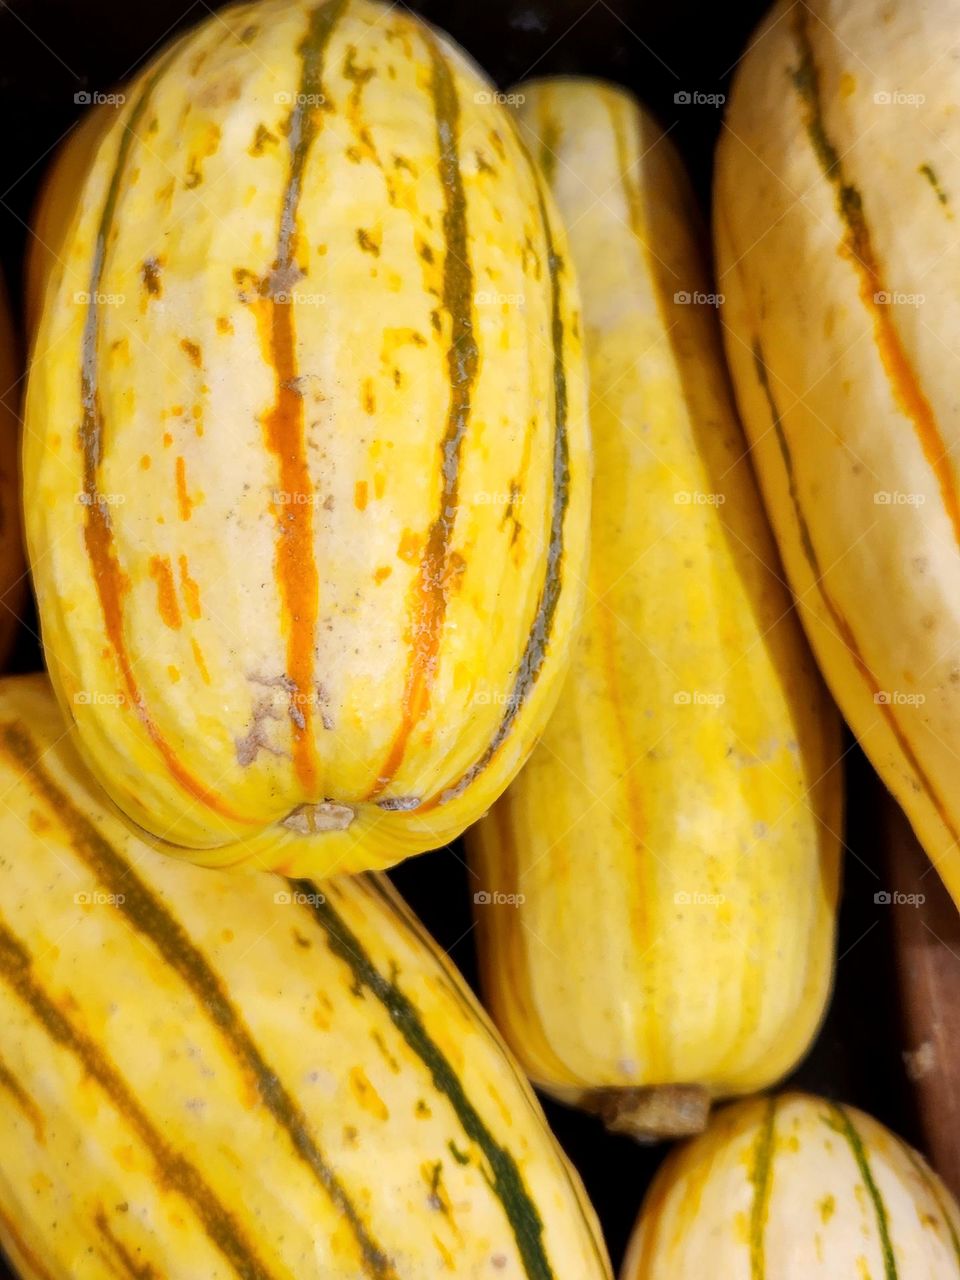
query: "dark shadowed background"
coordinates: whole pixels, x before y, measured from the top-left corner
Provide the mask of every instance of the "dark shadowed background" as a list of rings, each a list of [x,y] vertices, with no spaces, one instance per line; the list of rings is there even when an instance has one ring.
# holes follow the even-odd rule
[[[757,0],[736,0],[731,6],[675,0],[669,5],[622,0],[487,0],[450,0],[446,5],[430,1],[410,6],[448,30],[504,89],[531,74],[584,73],[626,84],[654,111],[687,160],[704,207],[709,195],[713,149],[723,118],[718,107],[676,103],[677,93],[726,94],[737,62],[765,6]],[[16,306],[31,207],[42,175],[56,145],[84,110],[75,95],[94,90],[108,91],[146,61],[168,35],[200,21],[219,5],[185,0],[17,0],[0,2],[0,114],[8,122],[0,155],[0,257]],[[850,749],[848,848],[835,997],[816,1047],[793,1079],[800,1085],[861,1105],[921,1146],[916,1114],[901,1058],[891,938],[894,907],[874,905],[874,892],[887,886],[879,862],[881,791],[859,751]],[[616,1267],[641,1199],[665,1148],[641,1148],[625,1138],[608,1137],[596,1120],[547,1102],[547,1117],[582,1176],[602,1221]],[[472,983],[475,979],[469,880],[459,845],[410,861],[393,873],[397,884]],[[15,661],[18,669],[34,669],[41,661],[33,616],[24,625]]]

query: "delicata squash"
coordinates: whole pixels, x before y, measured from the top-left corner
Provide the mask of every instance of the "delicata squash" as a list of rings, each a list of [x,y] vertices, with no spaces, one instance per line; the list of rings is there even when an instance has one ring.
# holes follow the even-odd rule
[[[29,676],[0,682],[0,1082],[0,1242],[22,1277],[32,1280],[114,1280],[118,1274],[183,1280],[424,1280],[428,1276],[525,1280],[610,1280],[595,1217],[526,1083],[460,978],[384,880],[361,876],[317,884],[268,875],[226,876],[154,853],[116,814],[79,759],[45,679]]]
[[[842,1277],[874,1277],[889,1280],[955,1280],[960,1268],[960,1208],[947,1188],[920,1155],[873,1118],[849,1106],[799,1093],[740,1102],[721,1111],[704,1134],[670,1154],[648,1192],[619,1280],[699,1280],[706,1275],[731,1280],[838,1280]]]
[[[50,674],[86,761],[123,811],[148,833],[201,862],[327,873],[379,866],[450,840],[487,808],[525,759],[555,700],[570,645],[588,526],[590,459],[574,277],[549,196],[487,81],[445,37],[404,11],[363,0],[266,0],[219,13],[157,57],[76,144],[48,186],[39,218],[54,240],[31,274],[38,324],[29,385],[25,477],[28,537]]]
[[[798,5],[778,3],[763,23],[738,70],[717,157],[714,224],[729,362],[755,465],[804,625],[835,698],[874,766],[905,811],[956,902],[960,903],[960,794],[956,785],[960,735],[960,409],[956,393],[955,353],[960,327],[958,306],[960,165],[956,126],[960,65],[952,53],[960,15],[956,0],[920,7],[906,0],[816,0]]]
[[[831,985],[840,852],[841,796],[838,719],[824,692],[784,588],[729,395],[690,193],[675,151],[627,93],[594,81],[561,79],[525,84],[521,121],[528,145],[550,179],[581,282],[595,456],[592,544],[584,630],[557,710],[530,762],[492,811],[467,834],[475,880],[481,968],[488,1008],[535,1083],[557,1097],[600,1112],[612,1127],[647,1137],[702,1128],[712,1098],[756,1091],[793,1067],[815,1034]]]

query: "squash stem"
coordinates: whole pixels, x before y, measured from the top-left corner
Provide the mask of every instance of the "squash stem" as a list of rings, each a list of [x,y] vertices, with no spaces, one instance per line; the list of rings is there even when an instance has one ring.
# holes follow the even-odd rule
[[[709,1090],[700,1085],[658,1085],[635,1088],[609,1088],[586,1092],[578,1101],[579,1106],[599,1116],[610,1132],[626,1134],[645,1144],[699,1134],[706,1128],[712,1100]]]

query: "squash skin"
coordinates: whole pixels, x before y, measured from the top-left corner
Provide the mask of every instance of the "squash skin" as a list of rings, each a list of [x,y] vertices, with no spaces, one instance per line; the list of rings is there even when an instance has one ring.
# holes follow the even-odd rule
[[[422,22],[365,0],[309,8],[293,0],[272,0],[210,19],[142,73],[98,142],[55,268],[47,274],[29,390],[25,469],[30,549],[51,676],[88,763],[127,817],[157,840],[203,863],[325,875],[383,865],[451,840],[490,804],[525,759],[558,694],[577,613],[588,525],[590,459],[576,293],[560,225],[505,112],[471,63]],[[78,198],[55,183],[47,202]]]
[[[690,1280],[711,1274],[728,1280],[754,1280],[758,1275],[785,1280],[831,1280],[843,1276],[907,1277],[911,1280],[954,1280],[960,1266],[960,1210],[948,1189],[917,1153],[876,1120],[853,1108],[801,1093],[742,1101],[719,1112],[705,1133],[674,1151],[659,1171],[647,1195],[621,1273],[621,1280]]]
[[[839,725],[791,612],[731,404],[714,320],[704,306],[673,304],[675,291],[707,292],[691,197],[677,156],[629,95],[597,81],[557,79],[523,85],[522,129],[550,176],[581,283],[596,469],[590,570],[583,630],[557,710],[530,762],[493,809],[466,837],[480,898],[475,913],[486,1004],[534,1083],[562,1100],[600,1111],[611,1126],[646,1137],[699,1129],[711,1098],[749,1092],[775,1081],[794,1065],[815,1035],[831,986],[842,816]],[[677,494],[723,498],[716,502],[677,501]]]
[[[0,278],[0,665],[6,660],[12,647],[26,591],[26,575],[22,536],[19,468],[21,377],[20,345],[15,331],[11,309],[4,281]]]
[[[528,1086],[457,973],[383,879],[343,878],[318,886],[268,875],[227,876],[153,853],[114,813],[76,754],[46,680],[28,676],[0,683],[0,774],[3,784],[0,961],[0,1241],[25,1277],[90,1280],[113,1277],[124,1252],[147,1274],[185,1280],[242,1275],[324,1280],[400,1280],[441,1272],[474,1280],[492,1273],[539,1280],[570,1275],[598,1280],[610,1275],[595,1219]]]
[[[951,143],[958,79],[954,61],[941,55],[953,41],[959,12],[955,3],[930,6],[816,3],[791,12],[777,4],[738,69],[717,159],[714,202],[716,247],[728,358],[754,461],[804,625],[837,702],[881,777],[899,801],[955,900],[960,902],[960,816],[955,783],[960,727],[960,665],[958,659],[960,568],[956,460],[960,430],[949,344],[960,328],[955,279],[960,260],[954,222],[960,165]]]

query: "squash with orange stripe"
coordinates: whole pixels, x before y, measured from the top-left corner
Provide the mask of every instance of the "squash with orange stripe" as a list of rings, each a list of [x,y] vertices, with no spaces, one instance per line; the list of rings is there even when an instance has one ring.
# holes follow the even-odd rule
[[[837,1280],[858,1277],[889,1280],[955,1280],[960,1272],[960,1206],[920,1155],[876,1120],[852,1107],[800,1093],[740,1102],[720,1112],[705,1133],[670,1154],[647,1194],[621,1273],[621,1280],[698,1280],[711,1275],[730,1280]]]
[[[98,1280],[124,1275],[182,1280],[421,1280],[428,1275],[515,1277],[519,1280],[610,1280],[596,1221],[577,1178],[552,1138],[533,1095],[456,972],[383,879],[355,877],[317,885],[268,875],[225,876],[156,854],[115,814],[77,756],[46,680],[32,676],[0,682],[0,848],[0,1241],[23,1277]]]
[[[903,807],[955,900],[960,902],[960,801],[955,783],[960,740],[960,417],[954,387],[954,348],[960,325],[955,281],[960,262],[956,217],[960,206],[960,161],[952,125],[960,82],[957,61],[943,52],[953,46],[960,9],[955,2],[934,6],[921,18],[909,0],[792,3],[782,0],[763,24],[738,72],[716,163],[715,226],[720,290],[725,296],[726,348],[753,456],[803,622],[836,699],[875,767]]]
[[[18,452],[19,448],[19,408],[21,397],[21,364],[11,311],[3,280],[0,278],[0,663],[6,658],[12,645],[19,615],[26,589],[25,568],[21,532]]]
[[[270,0],[220,13],[173,45],[72,139],[37,214],[42,243],[30,275],[33,314],[39,314],[28,396],[25,474],[29,544],[51,677],[92,770],[135,824],[201,862],[324,874],[385,864],[450,840],[490,805],[526,757],[555,700],[573,632],[587,532],[590,464],[575,281],[549,197],[488,82],[445,37],[403,10],[363,0]]]
[[[525,85],[521,120],[530,147],[549,176],[581,281],[596,466],[591,557],[584,629],[559,706],[529,764],[487,817],[468,833],[478,892],[477,919],[486,996],[501,1030],[536,1083],[562,1099],[599,1111],[613,1127],[647,1136],[702,1128],[710,1100],[767,1086],[793,1067],[817,1029],[831,983],[840,848],[841,798],[838,725],[790,607],[729,396],[690,191],[675,152],[629,94],[594,81],[556,80]]]

